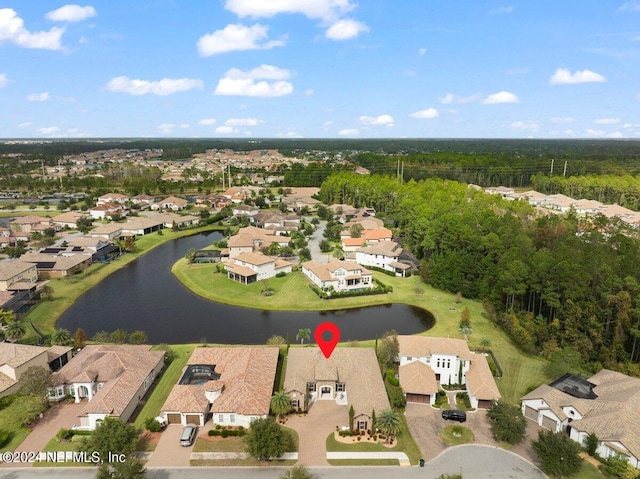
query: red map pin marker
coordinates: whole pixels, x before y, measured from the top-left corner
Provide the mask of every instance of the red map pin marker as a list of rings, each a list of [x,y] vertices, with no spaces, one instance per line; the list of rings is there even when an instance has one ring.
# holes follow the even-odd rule
[[[340,330],[336,324],[329,322],[324,322],[317,326],[314,332],[314,337],[322,352],[327,359],[331,356],[340,338]],[[331,338],[326,341],[323,336],[326,333],[331,334]]]

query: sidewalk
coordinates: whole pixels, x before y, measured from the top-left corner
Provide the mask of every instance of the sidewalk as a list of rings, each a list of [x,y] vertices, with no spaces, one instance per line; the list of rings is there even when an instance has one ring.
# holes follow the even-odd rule
[[[410,466],[410,462],[408,456],[402,452],[327,452],[326,455],[327,459],[360,459],[364,460],[375,459],[397,459],[401,466]]]
[[[242,459],[246,459],[250,458],[249,453],[235,452],[192,452],[189,460],[225,460]],[[277,459],[281,460],[298,460],[298,452],[291,452],[289,453],[285,453]]]

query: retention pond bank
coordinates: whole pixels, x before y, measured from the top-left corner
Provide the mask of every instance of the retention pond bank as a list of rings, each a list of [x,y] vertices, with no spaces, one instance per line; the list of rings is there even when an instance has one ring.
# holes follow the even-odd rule
[[[193,293],[175,278],[171,271],[171,266],[191,248],[200,249],[221,238],[220,232],[193,235],[167,242],[110,275],[78,299],[58,320],[57,326],[73,332],[81,326],[89,337],[99,331],[111,331],[118,329],[145,331],[151,343],[177,343],[200,342],[234,344],[264,344],[269,337],[275,334],[289,337],[293,343],[299,328],[314,328],[319,323],[330,320],[341,328],[342,341],[372,339],[391,329],[403,334],[413,334],[430,329],[434,323],[434,316],[424,309],[404,304],[385,305],[334,311],[265,311],[221,304],[207,300]]]

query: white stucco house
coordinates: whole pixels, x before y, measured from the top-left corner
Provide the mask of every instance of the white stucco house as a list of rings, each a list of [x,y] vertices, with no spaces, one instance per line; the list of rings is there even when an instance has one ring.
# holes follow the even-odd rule
[[[253,282],[271,278],[282,272],[289,273],[292,271],[293,264],[279,258],[273,258],[258,252],[244,252],[230,259],[226,266],[228,278],[244,284],[248,284]]]
[[[151,345],[88,345],[59,370],[50,376],[52,386],[48,390],[48,400],[59,401],[65,399],[68,395],[74,399],[76,403],[87,402],[86,406],[79,415],[77,429],[93,430],[107,416],[116,417],[125,422],[129,419],[158,374],[164,366],[164,351],[151,351]]]
[[[271,398],[273,391],[279,351],[278,347],[209,347],[195,349],[187,363],[180,381],[172,390],[161,409],[161,414],[169,424],[192,424],[203,426],[210,416],[214,425],[250,427],[251,420],[265,417],[269,414]]]
[[[339,292],[348,291],[356,291],[375,288],[372,273],[364,267],[353,261],[349,261],[333,260],[325,264],[319,263],[315,260],[311,260],[301,264],[302,273],[317,286],[329,294],[333,291]]]
[[[359,264],[364,266],[380,268],[393,273],[397,276],[404,277],[411,268],[411,265],[399,262],[403,250],[396,242],[390,241],[383,241],[371,245],[358,248],[355,251],[355,261]]]
[[[599,441],[597,453],[605,459],[618,455],[624,458],[636,468],[640,469],[640,379],[628,376],[618,372],[604,369],[587,379],[566,374],[548,385],[542,385],[521,398],[521,408],[525,417],[554,432],[565,432],[575,441],[584,444],[588,434],[595,434]]]
[[[501,397],[487,361],[483,355],[471,352],[465,340],[459,339],[398,335],[400,365],[399,370],[400,387],[404,390],[407,402],[424,403],[434,405],[436,394],[439,388],[439,384],[456,384],[465,387],[473,408],[489,408],[493,402]]]

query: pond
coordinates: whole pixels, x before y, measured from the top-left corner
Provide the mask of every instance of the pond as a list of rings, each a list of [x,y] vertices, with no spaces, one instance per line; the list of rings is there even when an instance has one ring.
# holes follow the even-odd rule
[[[341,341],[372,339],[391,329],[403,334],[412,334],[431,329],[435,320],[430,312],[413,306],[397,304],[336,311],[297,312],[283,311],[268,311],[225,305],[207,300],[193,293],[179,282],[170,271],[174,262],[183,257],[190,248],[201,249],[222,238],[219,232],[193,235],[167,242],[113,273],[79,298],[58,320],[57,327],[66,328],[72,333],[81,326],[89,338],[99,331],[112,331],[120,328],[128,331],[143,330],[151,343],[185,343],[264,344],[269,337],[275,334],[289,337],[293,343],[299,328],[315,328],[320,322],[331,321],[341,327]]]

